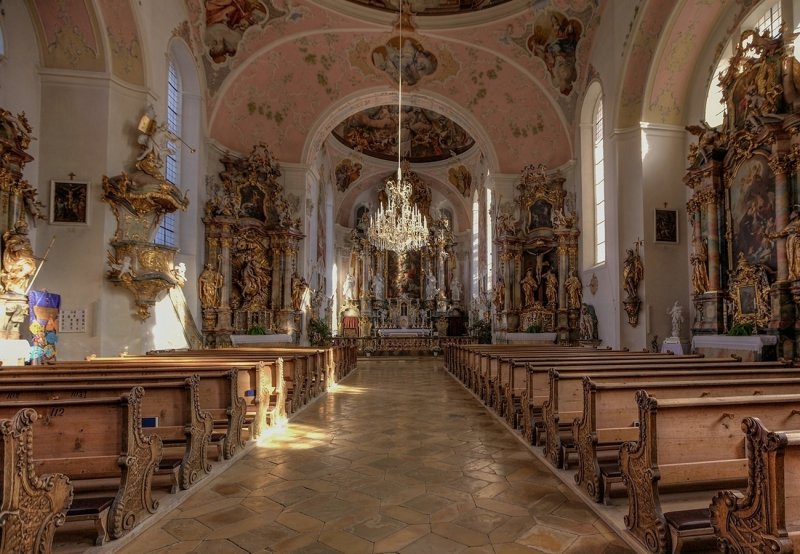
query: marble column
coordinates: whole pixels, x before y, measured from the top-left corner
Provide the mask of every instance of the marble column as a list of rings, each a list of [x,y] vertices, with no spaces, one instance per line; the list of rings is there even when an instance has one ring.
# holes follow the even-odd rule
[[[218,264],[217,267],[222,274],[223,282],[220,305],[218,312],[217,330],[229,330],[233,328],[231,313],[229,302],[231,291],[233,275],[230,260],[232,242],[231,229],[227,225],[223,227],[219,243],[221,247],[218,258],[213,262]]]
[[[706,198],[706,211],[708,226],[708,267],[709,291],[721,291],[720,243],[719,228],[719,208],[715,197]],[[735,259],[731,261],[735,264]],[[712,196],[709,192],[708,196]]]
[[[789,169],[789,161],[787,156],[777,154],[770,157],[769,164],[775,175],[775,206],[776,210],[775,229],[780,230],[785,228],[789,221],[790,203],[790,194],[788,178],[787,174]],[[786,253],[786,237],[782,236],[777,239],[776,249],[777,257],[777,281],[785,281],[788,279],[788,263]]]

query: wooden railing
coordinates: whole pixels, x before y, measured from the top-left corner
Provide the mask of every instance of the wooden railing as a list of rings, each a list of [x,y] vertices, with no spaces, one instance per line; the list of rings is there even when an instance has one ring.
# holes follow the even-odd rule
[[[359,355],[368,355],[380,352],[394,352],[398,353],[415,352],[437,355],[443,353],[446,344],[477,344],[477,338],[466,336],[459,337],[333,337],[333,345],[356,346]]]

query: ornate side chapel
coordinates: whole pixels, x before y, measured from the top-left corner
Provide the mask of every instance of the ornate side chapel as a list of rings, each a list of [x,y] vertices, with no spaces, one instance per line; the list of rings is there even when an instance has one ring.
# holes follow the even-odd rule
[[[217,180],[211,184],[204,217],[206,250],[205,267],[199,278],[199,290],[202,309],[203,331],[209,346],[230,345],[230,335],[251,332],[273,332],[300,336],[302,321],[301,305],[306,281],[296,273],[298,245],[305,236],[300,230],[301,221],[292,211],[278,179],[281,174],[279,166],[266,144],[254,145],[248,157],[239,159],[226,154],[220,160],[224,167]]]
[[[494,288],[494,302],[496,318],[496,328],[502,332],[528,331],[545,332],[557,332],[559,342],[572,343],[578,340],[582,285],[577,274],[578,248],[577,243],[580,232],[576,227],[576,217],[564,214],[565,180],[561,173],[547,174],[544,165],[535,166],[529,165],[522,172],[517,188],[515,203],[519,208],[518,214],[500,210],[497,215],[496,236],[500,265]]]
[[[800,66],[782,37],[774,38],[749,30],[742,34],[728,70],[720,78],[726,110],[725,122],[715,129],[707,125],[687,127],[699,140],[689,149],[689,167],[683,182],[694,192],[686,207],[692,231],[691,279],[695,316],[691,331],[696,334],[724,334],[736,327],[778,337],[778,356],[794,357],[800,349],[800,320],[797,309],[800,292],[800,199],[797,181],[800,156]]]

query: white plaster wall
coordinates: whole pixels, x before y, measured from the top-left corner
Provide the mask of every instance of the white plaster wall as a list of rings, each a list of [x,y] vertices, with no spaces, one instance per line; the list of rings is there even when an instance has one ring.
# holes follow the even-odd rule
[[[642,132],[643,158],[643,202],[645,250],[647,254],[642,288],[647,318],[645,322],[648,344],[657,334],[659,344],[667,337],[671,336],[671,316],[666,313],[676,300],[683,307],[686,321],[682,328],[684,337],[689,338],[690,319],[688,319],[690,303],[688,249],[691,239],[685,205],[687,199],[685,186],[682,181],[685,172],[686,132],[683,127],[650,126],[644,128]],[[678,209],[678,244],[654,242],[654,209]]]
[[[641,201],[636,201],[637,193],[635,189],[640,186],[641,161],[637,137],[630,137],[622,130],[615,129],[621,82],[626,61],[626,49],[633,33],[637,4],[633,2],[608,2],[596,34],[589,61],[598,74],[603,93],[604,131],[605,144],[604,157],[606,192],[606,262],[598,265],[592,265],[592,254],[583,243],[580,252],[581,279],[584,286],[584,302],[594,305],[598,320],[598,332],[603,346],[621,347],[645,342],[623,333],[623,320],[627,320],[621,304],[621,270],[620,251],[624,252],[622,245],[627,244],[629,229],[622,234],[624,228],[641,218]],[[591,158],[583,158],[580,148],[575,150],[579,153],[575,175],[579,224],[582,229],[593,219],[584,216],[583,191],[577,180],[584,170],[583,164],[591,164]],[[580,118],[576,118],[574,144],[580,144]],[[593,275],[597,277],[598,289],[594,296],[588,288]],[[633,236],[641,235],[641,221],[632,231]]]

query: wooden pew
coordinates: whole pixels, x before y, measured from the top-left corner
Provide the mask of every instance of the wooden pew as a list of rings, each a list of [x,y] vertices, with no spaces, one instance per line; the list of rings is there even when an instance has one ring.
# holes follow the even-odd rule
[[[748,466],[748,486],[746,491],[730,490],[721,491],[711,500],[710,517],[720,550],[724,552],[764,552],[783,553],[800,552],[800,448],[800,429],[796,425],[792,431],[769,431],[757,417],[744,418],[742,425],[747,445]]]
[[[248,374],[248,382],[256,379],[250,374],[255,372],[256,368],[222,370],[207,368],[193,368],[200,377],[199,394],[201,401],[200,408],[211,413],[215,426],[212,442],[219,443],[222,457],[226,459],[231,458],[245,446],[244,433],[253,428],[252,423],[246,426],[246,406],[244,397],[247,390],[242,388],[240,376]],[[135,365],[124,367],[95,367],[87,369],[64,369],[59,363],[44,370],[29,367],[0,372],[0,385],[15,386],[31,385],[43,387],[70,384],[93,384],[134,381],[145,386],[149,383],[184,379],[188,376],[184,367],[182,372],[173,372],[149,368],[141,368]]]
[[[0,399],[14,401],[35,401],[80,398],[78,399],[121,396],[137,386],[144,385],[146,394],[142,400],[141,410],[143,433],[159,435],[165,451],[156,474],[166,474],[172,477],[172,493],[188,488],[211,471],[211,466],[208,462],[207,452],[213,429],[213,419],[211,413],[200,408],[200,378],[195,375],[187,378],[154,381],[118,382],[82,383],[73,381],[65,383],[45,383],[41,385],[9,385],[0,383]],[[167,448],[179,451],[179,457],[166,455]]]
[[[628,514],[623,518],[628,531],[650,552],[663,553],[672,552],[671,535],[681,535],[691,529],[694,536],[713,537],[708,507],[713,491],[732,486],[738,488],[745,484],[748,478],[744,436],[738,431],[739,423],[744,416],[757,417],[772,428],[796,428],[800,422],[800,395],[772,395],[658,400],[642,390],[635,393],[639,414],[639,436],[636,442],[625,442],[619,451],[620,467],[628,494]],[[682,496],[679,511],[670,512],[666,491],[677,490],[710,491],[693,505]]]
[[[743,367],[741,362],[726,359],[704,358],[688,358],[682,361],[680,356],[649,363],[640,359],[618,360],[611,358],[588,360],[584,362],[568,360],[559,362],[557,366],[560,377],[570,375],[578,379],[589,372],[605,371],[648,372],[656,369],[665,370],[693,370],[701,368],[733,369]],[[528,363],[527,387],[521,400],[523,436],[533,444],[537,444],[545,438],[543,408],[550,395],[550,384],[549,367]],[[750,369],[778,369],[786,366],[783,362],[747,362]],[[573,390],[572,398],[576,400],[582,398],[582,388],[579,381],[577,387]],[[567,430],[571,427],[571,418],[565,421]],[[551,367],[555,364],[547,364]]]
[[[498,366],[497,377],[493,383],[494,406],[497,413],[507,421],[514,428],[522,428],[522,398],[531,386],[528,379],[528,363],[545,367],[554,366],[576,359],[568,354],[545,359],[538,357],[523,356],[514,358],[500,357],[497,362]],[[602,363],[617,359],[621,365],[635,364],[652,361],[656,363],[675,364],[682,364],[695,359],[701,364],[715,359],[698,356],[675,357],[671,355],[639,353],[631,353],[611,351],[601,351],[597,356],[579,356],[576,360],[585,360],[587,364]]]
[[[151,481],[162,455],[162,445],[159,436],[144,434],[140,423],[142,399],[145,393],[141,387],[135,387],[127,394],[120,397],[32,401],[0,402],[0,418],[14,417],[19,410],[32,409],[41,415],[34,424],[36,456],[32,468],[38,473],[63,473],[74,483],[82,480],[115,478],[119,480],[119,487],[109,506],[103,499],[93,499],[94,504],[100,508],[94,516],[98,526],[97,544],[102,544],[108,538],[117,539],[128,533],[143,519],[156,511],[158,504],[152,497]],[[83,507],[77,494],[70,511]],[[72,517],[68,511],[67,522]]]
[[[541,405],[541,423],[545,431],[545,454],[557,468],[565,464],[564,445],[572,446],[572,422],[583,415],[584,397],[583,377],[587,376],[610,383],[618,383],[675,379],[687,381],[708,379],[736,374],[740,378],[764,376],[764,371],[785,368],[777,362],[732,362],[725,359],[703,358],[688,360],[682,363],[659,361],[648,364],[629,364],[617,362],[584,366],[585,372],[578,366],[560,366],[558,371],[552,368],[547,371],[547,397]],[[636,416],[635,406],[632,401],[634,390],[628,397],[632,422]],[[796,370],[790,370],[789,375],[800,375]],[[563,440],[561,435],[560,430],[565,431]]]
[[[233,350],[213,352],[229,352],[213,355],[187,356],[132,356],[109,358],[93,358],[84,362],[59,362],[51,367],[63,369],[78,368],[112,369],[133,366],[152,371],[185,371],[189,373],[209,370],[213,371],[225,368],[238,368],[242,373],[239,379],[244,391],[266,390],[261,384],[268,383],[272,391],[269,398],[270,402],[264,401],[264,405],[271,404],[276,406],[275,414],[281,420],[304,405],[307,400],[305,393],[308,389],[306,383],[306,363],[299,358],[293,357],[281,358],[266,354],[235,354]],[[243,398],[250,399],[253,404],[262,403],[263,398],[260,393],[254,397],[242,394]],[[255,435],[259,434],[265,428],[256,428]],[[7,372],[0,367],[0,378]],[[261,422],[264,418],[258,417],[256,422]],[[277,406],[278,396],[282,402]]]
[[[644,374],[614,382],[601,374],[582,377],[583,407],[580,416],[573,421],[572,431],[578,459],[578,467],[575,480],[595,502],[603,501],[607,503],[610,496],[608,481],[621,482],[618,463],[618,450],[623,442],[636,440],[639,431],[632,423],[638,419],[638,409],[633,397],[638,389],[644,389],[652,396],[660,399],[675,398],[701,398],[721,396],[739,396],[788,393],[800,393],[800,369],[789,368],[775,371],[747,370],[742,369],[734,372],[706,371],[693,372],[686,375],[660,375]],[[670,380],[655,381],[666,377]]]
[[[36,468],[38,451],[47,446],[43,441],[35,442],[33,427],[39,416],[33,408],[23,408],[11,417],[0,420],[0,431],[3,440],[2,459],[2,502],[0,506],[0,554],[30,553],[49,554],[52,550],[53,537],[56,529],[65,522],[68,510],[73,500],[73,489],[68,477],[61,473],[37,474]]]

